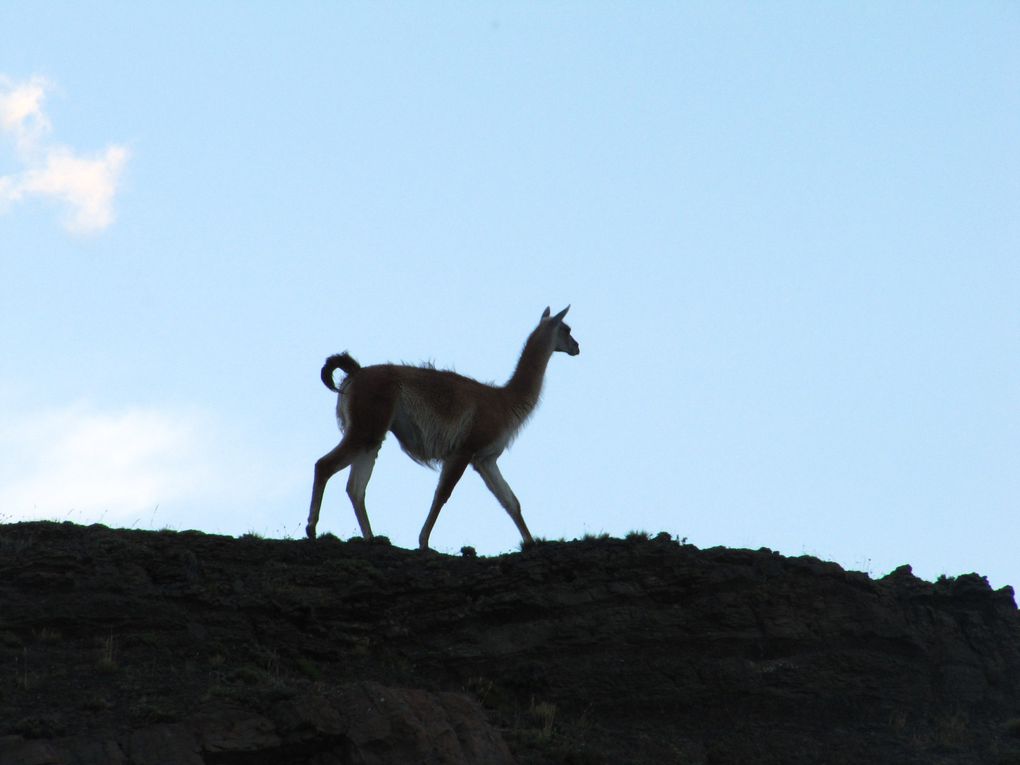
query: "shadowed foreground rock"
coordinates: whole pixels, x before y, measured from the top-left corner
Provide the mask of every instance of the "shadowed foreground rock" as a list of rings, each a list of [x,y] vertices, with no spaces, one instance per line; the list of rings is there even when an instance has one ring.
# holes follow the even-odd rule
[[[223,707],[184,717],[180,722],[154,724],[131,731],[95,733],[45,740],[33,740],[18,736],[0,738],[0,762],[4,765],[120,765],[202,765],[206,763],[272,763],[305,762],[325,765],[347,763],[378,765],[393,763],[514,763],[501,737],[488,723],[479,704],[463,694],[393,689],[369,681],[340,686],[333,702],[314,694],[277,702],[264,715],[240,708]]]
[[[785,558],[766,550],[701,550],[661,537],[540,544],[522,553],[493,558],[427,556],[378,544],[265,540],[42,523],[0,526],[0,764],[7,765],[328,765],[391,763],[1020,763],[1020,619],[1009,587],[995,592],[976,574],[923,583],[905,567],[878,581],[811,558]]]

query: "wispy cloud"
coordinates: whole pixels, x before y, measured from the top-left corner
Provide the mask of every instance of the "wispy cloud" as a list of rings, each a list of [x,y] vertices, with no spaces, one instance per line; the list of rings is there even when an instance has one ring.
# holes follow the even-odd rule
[[[281,466],[281,457],[252,445],[249,439],[211,413],[197,409],[145,406],[100,408],[84,403],[28,408],[18,403],[18,397],[5,394],[0,378],[0,522],[67,519],[75,522],[130,526],[170,525],[240,533],[262,524],[292,523],[299,534],[303,511],[275,515],[269,508],[288,499],[298,486],[303,499],[306,465]]]
[[[13,144],[15,159],[22,168],[20,172],[0,176],[0,212],[27,198],[36,197],[62,202],[69,208],[63,224],[69,231],[80,234],[95,233],[105,229],[114,221],[113,203],[129,153],[123,145],[109,145],[102,151],[89,155],[80,154],[68,147],[52,140],[53,127],[43,108],[46,95],[53,88],[45,78],[37,77],[18,83],[0,75],[0,132]]]
[[[191,499],[207,490],[212,476],[201,445],[208,434],[199,415],[139,408],[103,412],[80,404],[61,408],[33,412],[0,420],[0,513],[8,520],[51,519],[67,517],[72,512],[81,517],[115,524],[130,521],[160,505]]]

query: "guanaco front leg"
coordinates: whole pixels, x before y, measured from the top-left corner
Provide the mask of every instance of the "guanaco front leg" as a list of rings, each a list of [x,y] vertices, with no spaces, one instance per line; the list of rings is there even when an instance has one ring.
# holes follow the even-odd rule
[[[455,486],[462,476],[470,461],[470,457],[455,456],[448,459],[443,464],[439,481],[430,510],[428,517],[419,536],[419,548],[424,551],[428,549],[430,535],[443,505],[447,502]]]
[[[481,476],[487,487],[491,491],[514,522],[526,544],[533,544],[533,538],[524,521],[519,501],[502,475],[496,463],[496,457],[491,457],[473,463],[474,468]]]

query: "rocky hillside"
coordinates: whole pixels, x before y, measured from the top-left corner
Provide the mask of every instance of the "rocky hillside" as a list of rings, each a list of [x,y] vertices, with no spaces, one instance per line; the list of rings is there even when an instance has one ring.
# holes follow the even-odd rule
[[[994,591],[976,574],[926,583],[904,567],[879,581],[812,558],[786,558],[766,550],[695,549],[666,536],[545,543],[499,558],[429,555],[356,540],[283,541],[43,523],[0,526],[0,764],[11,765],[334,765],[360,763],[926,763],[1020,763],[1020,620],[1010,588]]]

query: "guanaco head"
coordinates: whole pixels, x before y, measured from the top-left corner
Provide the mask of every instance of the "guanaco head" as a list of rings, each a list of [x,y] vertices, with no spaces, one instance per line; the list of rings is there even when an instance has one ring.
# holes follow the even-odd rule
[[[563,320],[569,309],[570,305],[554,316],[550,316],[551,312],[548,306],[542,314],[542,322],[548,322],[550,328],[554,334],[554,351],[564,352],[572,356],[578,355],[580,351],[578,342],[572,337],[570,328]]]

